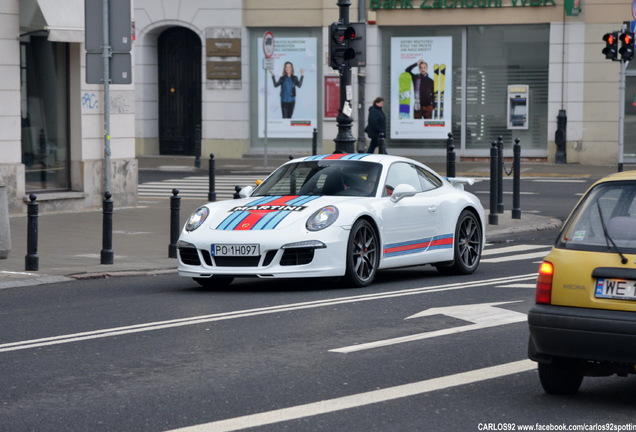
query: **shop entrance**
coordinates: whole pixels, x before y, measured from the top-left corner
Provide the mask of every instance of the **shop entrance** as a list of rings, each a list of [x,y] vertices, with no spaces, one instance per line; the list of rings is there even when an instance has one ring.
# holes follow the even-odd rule
[[[159,36],[158,45],[159,142],[160,155],[194,155],[195,147],[195,129],[201,122],[201,41],[197,34],[187,28],[175,27],[165,31]]]

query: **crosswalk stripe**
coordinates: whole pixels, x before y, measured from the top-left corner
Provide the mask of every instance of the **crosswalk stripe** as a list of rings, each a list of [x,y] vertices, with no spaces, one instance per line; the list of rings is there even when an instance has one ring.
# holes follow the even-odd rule
[[[482,256],[487,256],[491,255],[504,254],[522,251],[527,251],[535,249],[549,249],[551,246],[541,245],[527,245],[523,244],[525,245],[520,245],[504,247],[489,249],[487,248],[483,251]]]
[[[141,183],[138,188],[138,196],[144,198],[168,198],[172,196],[173,189],[179,189],[179,197],[207,200],[209,189],[209,177],[205,176],[192,176],[176,179],[166,179],[166,180]],[[232,199],[235,192],[235,186],[242,186],[255,185],[256,181],[265,177],[261,175],[259,176],[223,176],[214,178],[214,183],[217,200],[221,200]]]
[[[482,259],[480,263],[498,263],[502,262],[523,260],[530,259],[543,258],[547,255],[548,251],[540,251],[542,252],[529,253],[525,254],[513,255],[508,255],[500,257]]]

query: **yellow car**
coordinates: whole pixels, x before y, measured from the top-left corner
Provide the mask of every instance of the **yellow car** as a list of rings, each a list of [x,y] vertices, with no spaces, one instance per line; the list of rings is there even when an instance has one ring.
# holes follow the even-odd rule
[[[628,375],[636,372],[636,170],[608,176],[595,183],[579,202],[565,223],[551,251],[540,266],[536,289],[536,302],[529,311],[528,320],[530,333],[529,358],[538,362],[539,377],[544,390],[550,394],[575,394],[579,389],[584,376]]]

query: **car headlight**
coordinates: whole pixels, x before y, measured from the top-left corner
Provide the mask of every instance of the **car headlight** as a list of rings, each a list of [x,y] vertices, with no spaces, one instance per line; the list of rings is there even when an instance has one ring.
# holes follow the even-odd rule
[[[306,228],[310,231],[317,231],[322,230],[328,227],[334,223],[337,219],[339,214],[338,209],[334,206],[327,206],[322,208],[317,211],[307,220],[306,224]]]
[[[209,215],[210,211],[207,207],[200,207],[190,216],[185,226],[186,231],[190,232],[195,230],[200,227]]]

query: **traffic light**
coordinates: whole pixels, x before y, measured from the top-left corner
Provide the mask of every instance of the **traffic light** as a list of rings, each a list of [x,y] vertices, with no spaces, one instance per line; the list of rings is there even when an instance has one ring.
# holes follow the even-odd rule
[[[606,43],[606,45],[602,52],[605,55],[606,59],[617,60],[618,48],[618,32],[614,32],[610,33],[606,33],[603,37],[603,39]]]
[[[634,33],[627,31],[622,33],[619,38],[621,42],[621,47],[619,51],[622,61],[628,61],[633,59],[634,55]]]
[[[349,42],[350,40],[355,39],[356,35],[355,28],[351,26],[345,26],[337,22],[331,24],[330,31],[330,52],[329,50],[330,66],[334,69],[338,69],[341,67],[346,65],[346,60],[351,60],[355,58],[355,49],[351,48]]]
[[[338,69],[343,66],[347,65],[350,67],[366,66],[365,42],[366,26],[364,22],[351,23],[346,26],[339,22],[331,23],[330,30],[330,35],[329,56],[330,66],[334,69]]]

